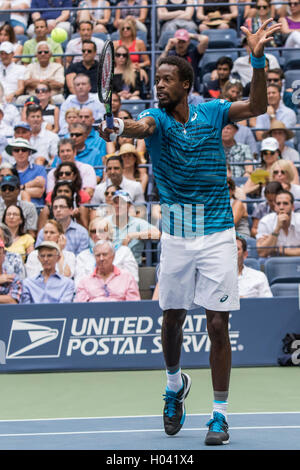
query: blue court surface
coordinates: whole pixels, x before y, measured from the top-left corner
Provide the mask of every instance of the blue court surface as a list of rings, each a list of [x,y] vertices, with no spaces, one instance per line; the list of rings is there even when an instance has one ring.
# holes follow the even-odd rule
[[[184,426],[176,436],[170,437],[165,434],[162,427],[162,416],[156,416],[85,418],[20,420],[0,420],[0,450],[7,450],[155,450],[213,450],[204,445],[204,440],[207,429],[205,425],[209,418],[209,414],[188,415]],[[229,414],[228,418],[230,435],[230,441],[228,445],[213,447],[214,450],[300,450],[300,412],[278,413],[239,413]]]

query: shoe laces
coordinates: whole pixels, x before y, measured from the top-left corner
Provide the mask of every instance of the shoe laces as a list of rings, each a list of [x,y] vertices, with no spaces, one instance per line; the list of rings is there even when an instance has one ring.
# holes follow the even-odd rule
[[[224,430],[225,417],[220,413],[216,412],[213,413],[213,418],[209,420],[207,424],[206,424],[209,428],[210,431],[215,432],[223,432]]]
[[[181,402],[176,397],[172,395],[167,392],[167,393],[163,395],[164,399],[164,400],[166,403],[165,409],[165,413],[168,417],[172,418],[176,413],[176,408],[177,402]]]

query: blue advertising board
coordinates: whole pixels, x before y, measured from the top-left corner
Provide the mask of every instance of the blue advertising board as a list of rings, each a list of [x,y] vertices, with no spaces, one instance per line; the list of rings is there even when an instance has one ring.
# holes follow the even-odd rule
[[[33,305],[0,306],[0,372],[28,371],[81,370],[111,370],[164,369],[164,364],[160,337],[162,314],[157,302],[149,301],[109,303]],[[282,339],[288,332],[300,333],[300,313],[297,298],[284,298],[279,297],[262,299],[241,299],[241,310],[230,314],[229,332],[232,351],[232,366],[255,366],[276,365],[281,351]],[[207,332],[205,311],[201,308],[188,312],[183,329],[182,368],[200,368],[209,366],[210,341]]]

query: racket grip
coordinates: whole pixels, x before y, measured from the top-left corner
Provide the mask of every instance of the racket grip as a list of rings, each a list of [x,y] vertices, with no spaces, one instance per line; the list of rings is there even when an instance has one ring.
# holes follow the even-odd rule
[[[106,120],[107,128],[112,129],[113,129],[114,125],[114,118],[112,114],[110,113],[106,115]]]

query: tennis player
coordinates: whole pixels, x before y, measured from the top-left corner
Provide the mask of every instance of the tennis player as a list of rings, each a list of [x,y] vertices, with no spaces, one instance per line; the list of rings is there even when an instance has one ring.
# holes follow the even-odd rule
[[[249,100],[231,103],[223,100],[215,100],[197,105],[188,105],[188,95],[194,82],[192,66],[185,60],[175,56],[164,58],[159,61],[155,79],[159,108],[146,110],[140,114],[137,121],[114,119],[114,130],[105,128],[105,123],[101,126],[100,135],[109,142],[111,133],[137,138],[144,138],[150,155],[162,207],[162,230],[159,281],[159,303],[163,312],[162,335],[162,347],[166,366],[167,384],[164,398],[165,402],[163,415],[165,432],[169,435],[175,435],[181,428],[185,419],[185,401],[191,386],[191,378],[181,370],[180,361],[183,333],[182,329],[188,310],[200,306],[205,307],[208,333],[211,342],[210,361],[214,398],[211,418],[207,424],[208,430],[205,440],[206,445],[221,445],[229,442],[227,415],[228,396],[231,365],[231,349],[228,330],[229,311],[239,309],[236,237],[226,178],[226,160],[222,145],[222,128],[230,122],[238,121],[265,113],[267,108],[264,46],[273,38],[272,34],[280,29],[280,25],[268,26],[274,20],[269,19],[252,35],[245,27],[241,28],[247,39],[252,52],[251,61],[253,73]]]

